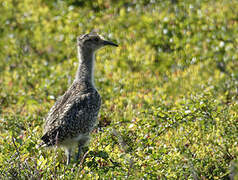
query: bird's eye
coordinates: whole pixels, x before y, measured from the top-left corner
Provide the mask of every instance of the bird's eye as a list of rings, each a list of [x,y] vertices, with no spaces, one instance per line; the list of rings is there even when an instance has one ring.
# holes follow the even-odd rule
[[[99,41],[99,38],[97,38],[93,39],[97,42]]]

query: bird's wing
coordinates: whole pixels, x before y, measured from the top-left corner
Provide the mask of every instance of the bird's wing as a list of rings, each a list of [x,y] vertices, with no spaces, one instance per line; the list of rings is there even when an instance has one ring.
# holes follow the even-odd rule
[[[45,131],[49,130],[48,129],[47,127],[51,127],[49,126],[54,123],[58,118],[59,112],[62,107],[67,101],[70,97],[71,93],[67,91],[63,96],[60,96],[50,110],[45,119],[44,130]]]
[[[90,93],[79,95],[74,97],[70,97],[57,109],[54,112],[51,116],[52,120],[48,119],[47,123],[45,127],[46,131],[42,139],[47,146],[57,144],[57,141],[62,142],[64,139],[76,136],[80,133],[85,133],[90,132],[91,128],[93,128],[94,124],[95,124],[94,120],[96,119],[100,106],[101,102],[100,101],[100,97],[98,93]]]
[[[44,133],[45,132],[49,131],[49,126],[50,128],[52,124],[57,123],[57,122],[59,118],[58,116],[62,113],[61,112],[65,107],[65,105],[67,105],[69,100],[73,97],[76,97],[78,94],[78,88],[80,88],[77,83],[73,83],[69,88],[64,94],[63,96],[59,97],[53,106],[50,110],[45,119],[44,129]]]

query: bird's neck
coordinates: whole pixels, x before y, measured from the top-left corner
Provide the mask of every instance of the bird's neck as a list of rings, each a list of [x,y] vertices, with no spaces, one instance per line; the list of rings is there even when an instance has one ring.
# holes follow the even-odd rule
[[[89,50],[85,50],[79,47],[78,48],[78,56],[79,62],[78,69],[76,75],[76,80],[79,81],[83,82],[87,82],[93,85],[94,83],[94,64],[95,54],[94,52]]]

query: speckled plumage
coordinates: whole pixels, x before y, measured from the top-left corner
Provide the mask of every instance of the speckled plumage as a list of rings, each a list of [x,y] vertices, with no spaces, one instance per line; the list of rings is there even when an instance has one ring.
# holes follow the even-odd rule
[[[58,99],[54,105],[50,110],[45,120],[44,131],[43,133],[41,146],[60,146],[66,148],[67,160],[68,165],[70,161],[70,156],[72,147],[77,143],[79,147],[79,152],[77,158],[80,154],[80,151],[82,146],[88,141],[90,132],[92,131],[97,122],[97,118],[101,103],[101,99],[99,94],[94,86],[93,79],[93,70],[95,55],[95,51],[106,45],[110,45],[117,46],[117,45],[109,41],[105,41],[102,37],[95,33],[91,33],[79,37],[77,40],[78,53],[79,65],[74,82],[66,92]]]
[[[93,129],[96,123],[97,117],[100,107],[101,103],[101,99],[99,94],[95,88],[91,84],[87,82],[74,81],[74,82],[71,86],[62,97],[59,98],[55,104],[51,109],[46,119],[44,127],[44,135],[42,139],[47,146],[58,145],[66,146],[74,143],[75,138],[75,144],[79,135],[87,136]]]

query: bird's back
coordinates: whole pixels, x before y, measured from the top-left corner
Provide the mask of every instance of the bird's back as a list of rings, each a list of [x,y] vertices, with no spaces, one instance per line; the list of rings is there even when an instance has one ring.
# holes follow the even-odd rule
[[[65,93],[64,95],[60,97],[51,109],[46,118],[44,128],[44,134],[42,138],[44,145],[48,146],[55,145],[60,145],[68,142],[64,141],[70,141],[77,138],[82,135],[89,134],[95,126],[99,109],[101,104],[101,100],[100,96],[94,86],[87,82],[75,81],[71,86]]]

